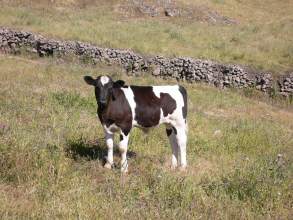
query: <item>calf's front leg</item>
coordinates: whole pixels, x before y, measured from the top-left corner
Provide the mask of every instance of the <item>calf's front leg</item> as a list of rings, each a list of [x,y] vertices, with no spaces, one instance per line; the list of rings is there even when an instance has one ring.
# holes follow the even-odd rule
[[[113,165],[113,144],[114,146],[113,139],[114,135],[113,133],[109,133],[105,131],[105,137],[106,143],[108,150],[107,155],[106,162],[104,166],[106,168],[111,169]]]

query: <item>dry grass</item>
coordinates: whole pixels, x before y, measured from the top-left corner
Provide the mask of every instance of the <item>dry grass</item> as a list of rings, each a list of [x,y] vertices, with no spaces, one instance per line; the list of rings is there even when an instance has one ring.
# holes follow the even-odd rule
[[[188,154],[189,168],[186,173],[172,172],[169,168],[171,150],[163,127],[158,128],[145,137],[139,129],[133,129],[129,149],[130,174],[122,177],[118,168],[111,171],[105,170],[102,166],[106,148],[104,144],[102,128],[96,120],[94,93],[82,80],[82,76],[89,73],[96,75],[106,72],[117,79],[121,78],[129,84],[174,84],[176,81],[163,81],[146,75],[142,78],[126,76],[118,69],[106,66],[92,67],[80,64],[60,63],[53,59],[32,59],[2,56],[0,60],[1,71],[0,80],[0,218],[39,218],[43,219],[62,218],[91,218],[106,219],[129,218],[167,219],[188,218],[237,219],[274,218],[289,219],[292,214],[292,150],[293,144],[292,121],[293,115],[291,111],[272,106],[243,96],[228,90],[222,91],[202,85],[184,84],[189,94],[189,125]],[[118,165],[119,155],[115,153],[115,160]],[[279,160],[277,154],[282,154]]]

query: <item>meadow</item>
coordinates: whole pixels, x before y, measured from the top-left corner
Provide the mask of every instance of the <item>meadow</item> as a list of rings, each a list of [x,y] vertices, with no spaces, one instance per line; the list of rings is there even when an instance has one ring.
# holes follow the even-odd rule
[[[78,63],[67,63],[52,59],[29,58],[5,55],[0,57],[1,72],[0,77],[0,130],[0,218],[39,218],[43,219],[62,218],[132,219],[137,218],[179,218],[188,219],[192,218],[237,219],[271,218],[288,219],[292,216],[292,178],[293,114],[290,109],[277,107],[230,90],[220,90],[203,85],[182,83],[189,93],[189,103],[188,120],[189,124],[188,151],[189,169],[184,173],[170,170],[171,149],[163,127],[154,130],[146,136],[138,129],[134,129],[130,139],[129,154],[129,175],[120,175],[118,150],[115,155],[116,168],[110,171],[103,168],[104,158],[106,154],[102,128],[96,117],[96,107],[93,89],[85,84],[82,78],[85,74],[98,75],[105,72],[116,79],[122,78],[129,84],[175,84],[177,81],[156,79],[147,74],[142,77],[127,76],[118,68],[106,66],[91,66]]]
[[[186,172],[172,171],[170,167],[171,150],[164,126],[158,127],[146,135],[140,129],[134,129],[130,136],[129,151],[129,174],[122,175],[119,168],[120,154],[115,150],[115,168],[110,171],[103,168],[106,150],[102,127],[96,117],[96,104],[93,89],[83,82],[83,75],[109,74],[115,79],[123,79],[127,84],[148,85],[178,84],[176,80],[156,78],[146,71],[139,76],[129,76],[121,68],[104,64],[92,65],[70,57],[61,59],[51,57],[41,58],[25,53],[21,55],[0,54],[0,219],[290,219],[293,215],[292,187],[293,183],[293,122],[292,99],[271,98],[264,94],[250,89],[239,91],[231,89],[217,89],[204,84],[179,83],[188,90],[188,118],[189,130],[187,150],[188,168]],[[126,19],[114,10],[122,1],[63,0],[13,1],[0,0],[0,25],[40,33],[47,37],[89,42],[101,46],[119,48],[130,48],[143,54],[161,54],[167,56],[187,56],[212,59],[219,61],[245,64],[278,74],[292,68],[293,48],[292,8],[289,0],[280,1],[272,0],[265,1],[216,0],[206,1],[206,6],[240,22],[236,25],[216,25],[177,18],[164,19],[143,17]],[[198,5],[203,1],[179,0],[181,5]]]

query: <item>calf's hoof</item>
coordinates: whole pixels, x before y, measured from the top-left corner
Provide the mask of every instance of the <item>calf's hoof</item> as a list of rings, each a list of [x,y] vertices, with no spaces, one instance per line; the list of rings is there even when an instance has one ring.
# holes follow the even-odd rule
[[[128,169],[121,169],[121,173],[123,174],[127,174],[128,173]]]
[[[170,168],[172,171],[175,170],[176,170],[177,166],[178,165],[171,165]]]
[[[121,166],[121,173],[126,173],[124,174],[128,173],[128,164]]]
[[[187,166],[180,166],[179,169],[180,172],[186,172],[187,170]]]
[[[111,169],[112,167],[112,165],[111,164],[107,162],[104,166],[104,168]]]

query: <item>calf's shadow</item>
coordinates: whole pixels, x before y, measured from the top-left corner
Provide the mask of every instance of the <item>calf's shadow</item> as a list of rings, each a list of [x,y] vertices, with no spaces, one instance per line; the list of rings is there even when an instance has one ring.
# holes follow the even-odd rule
[[[80,160],[81,159],[89,161],[94,160],[98,160],[103,164],[107,163],[106,162],[107,151],[107,147],[104,139],[92,140],[86,140],[82,138],[78,138],[80,139],[68,140],[67,141],[65,151],[67,156],[72,159],[76,161]],[[136,156],[136,153],[132,151],[128,150],[127,153],[127,158],[131,158]],[[120,153],[117,146],[114,146],[114,156],[120,157]]]

